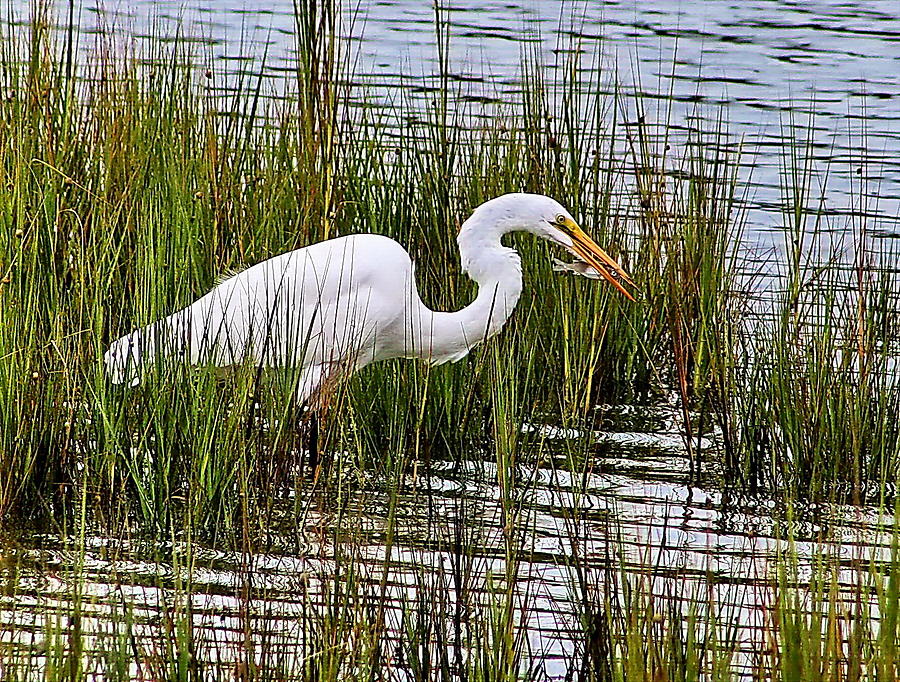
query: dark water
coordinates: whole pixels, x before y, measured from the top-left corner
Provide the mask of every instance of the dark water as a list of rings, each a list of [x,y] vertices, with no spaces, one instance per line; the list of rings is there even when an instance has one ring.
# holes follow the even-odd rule
[[[456,1],[446,15],[451,27],[451,69],[461,90],[459,106],[488,118],[520,91],[519,70],[523,46],[535,50],[552,81],[577,45],[585,69],[599,63],[605,88],[621,82],[674,110],[669,119],[677,131],[715,120],[721,110],[733,136],[743,140],[750,244],[778,246],[785,137],[793,124],[815,128],[814,154],[829,177],[824,190],[831,229],[843,231],[852,213],[867,212],[871,229],[884,236],[896,236],[900,211],[900,11],[895,0],[856,3],[819,0],[740,2],[481,2]],[[566,633],[574,628],[577,599],[567,564],[577,538],[578,552],[599,575],[614,562],[637,575],[647,575],[652,593],[715,606],[725,620],[738,626],[739,648],[748,655],[766,646],[761,630],[775,598],[773,582],[786,535],[796,535],[801,584],[822,561],[832,566],[849,599],[871,561],[889,561],[890,538],[878,525],[890,522],[873,509],[854,507],[786,511],[765,500],[737,505],[721,492],[718,480],[692,482],[675,412],[663,410],[643,417],[635,428],[627,406],[614,413],[609,432],[595,434],[597,464],[579,504],[593,521],[572,530],[557,511],[573,503],[573,488],[565,471],[545,466],[522,468],[526,481],[523,522],[530,530],[532,559],[516,566],[516,589],[522,593],[522,625],[547,676],[563,677],[574,646]],[[0,595],[0,634],[7,651],[43,652],[48,622],[67,619],[76,593],[83,594],[83,629],[99,634],[116,632],[127,604],[133,611],[138,638],[159,632],[160,615],[178,598],[177,578],[191,577],[194,625],[206,647],[202,657],[225,662],[239,658],[248,617],[255,637],[267,631],[285,652],[297,651],[306,636],[302,616],[320,596],[337,566],[336,548],[313,531],[303,547],[246,557],[196,548],[193,569],[178,569],[171,560],[150,561],[147,549],[108,538],[88,538],[83,555],[54,537],[6,556],[6,566],[17,565],[16,588]],[[271,0],[262,11],[253,3],[183,1],[85,3],[76,9],[82,47],[89,50],[98,32],[111,30],[122,50],[148,36],[182,33],[195,38],[198,52],[235,75],[263,73],[276,91],[292,61],[293,4],[285,0]],[[467,477],[434,468],[414,483],[431,495],[411,495],[401,512],[388,575],[387,625],[399,634],[403,608],[422,588],[422,569],[440,586],[453,554],[433,538],[451,538],[461,515],[479,519],[473,583],[480,594],[488,594],[488,576],[505,573],[500,492],[490,463],[477,462]],[[363,2],[353,21],[353,45],[359,54],[354,79],[374,101],[425,101],[437,68],[433,9],[428,2]],[[384,510],[377,497],[360,494],[357,565],[365,581],[379,585],[385,565]],[[553,440],[573,435],[548,427],[534,427],[528,437]],[[309,511],[308,529],[329,524],[328,511]],[[14,1],[12,21],[25,21],[26,11]],[[248,570],[257,587],[246,591]]]

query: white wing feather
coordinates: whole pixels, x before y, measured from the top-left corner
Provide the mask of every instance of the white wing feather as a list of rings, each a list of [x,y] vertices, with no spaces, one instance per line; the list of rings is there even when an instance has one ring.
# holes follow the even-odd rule
[[[110,378],[115,382],[139,382],[141,368],[159,355],[178,355],[192,364],[234,365],[247,361],[266,367],[301,366],[325,375],[324,366],[343,365],[351,371],[379,358],[403,355],[408,342],[404,329],[404,303],[410,295],[421,305],[412,282],[412,264],[406,251],[395,241],[379,235],[353,235],[319,243],[269,259],[228,278],[190,306],[158,322],[114,341],[104,358]]]

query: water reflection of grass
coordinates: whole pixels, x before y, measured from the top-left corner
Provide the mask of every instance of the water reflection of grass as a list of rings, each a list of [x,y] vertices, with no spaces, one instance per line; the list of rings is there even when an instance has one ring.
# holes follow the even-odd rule
[[[303,617],[303,653],[257,644],[250,599],[260,580],[248,558],[234,592],[239,608],[238,677],[452,677],[487,679],[528,677],[533,663],[522,626],[530,601],[519,580],[534,554],[530,496],[544,444],[520,442],[522,423],[591,426],[596,402],[651,401],[674,390],[694,468],[713,469],[737,494],[767,490],[789,511],[796,499],[860,502],[889,497],[898,462],[897,394],[893,384],[895,292],[859,217],[850,225],[857,256],[845,269],[812,250],[824,231],[809,196],[816,181],[804,157],[809,143],[785,144],[786,257],[772,313],[753,316],[741,279],[738,159],[725,130],[693,131],[687,145],[655,134],[641,102],[592,94],[590,83],[565,81],[558,105],[534,60],[526,59],[526,88],[504,118],[477,130],[456,124],[451,80],[443,77],[425,126],[387,131],[376,112],[346,107],[349,59],[329,36],[331,13],[299,3],[300,54],[295,93],[268,109],[254,80],[242,84],[247,97],[225,100],[204,89],[221,75],[196,69],[181,45],[158,45],[152,65],[98,50],[95,64],[74,64],[71,43],[49,30],[41,7],[27,41],[6,29],[2,61],[0,297],[0,507],[8,526],[43,527],[73,539],[74,556],[83,558],[86,529],[99,529],[188,548],[165,559],[192,567],[202,542],[252,555],[279,538],[312,535],[312,545],[334,547],[334,570]],[[132,392],[108,387],[98,369],[103,345],[133,324],[147,323],[196,298],[221,272],[333,235],[366,229],[396,237],[416,255],[420,287],[432,308],[458,308],[471,294],[468,283],[453,275],[456,227],[471,207],[498,193],[524,189],[555,195],[633,272],[643,297],[634,305],[589,282],[551,275],[545,246],[521,242],[530,288],[507,332],[459,365],[434,369],[400,361],[371,367],[335,395],[324,440],[328,457],[314,479],[301,471],[291,392],[297,377],[238,368],[230,374],[163,366]],[[569,442],[561,459],[577,483],[558,510],[578,616],[569,671],[579,679],[729,679],[741,626],[700,594],[657,595],[632,571],[617,571],[614,535],[599,573],[577,547],[587,528],[577,481],[591,472],[594,454],[588,440]],[[768,644],[750,663],[783,679],[889,679],[895,672],[897,561],[862,569],[856,600],[841,602],[837,579],[824,568],[806,590],[788,552],[772,577],[772,598],[758,630]],[[3,654],[9,672],[23,677],[45,660],[50,679],[88,676],[87,657],[111,677],[189,678],[206,674],[192,617],[190,578],[164,584],[172,598],[150,625],[152,645],[133,637],[137,617],[126,608],[96,657],[80,624],[92,596],[81,593],[77,571],[63,618],[47,620],[43,650]],[[491,460],[501,512],[498,536],[482,537],[477,505],[461,498],[447,536],[433,540],[451,564],[447,573],[416,572],[415,590],[397,595],[390,570],[402,504],[432,498],[408,486],[434,463]],[[367,513],[375,516],[385,562],[366,569]],[[375,479],[379,513],[352,508],[350,499]],[[308,527],[311,508],[327,507],[330,523]],[[17,593],[18,566],[9,567],[7,592]],[[694,598],[685,619],[677,597]],[[488,550],[498,562],[486,572],[482,556]],[[700,451],[701,436],[711,436],[715,449]],[[449,38],[438,14],[443,51]]]

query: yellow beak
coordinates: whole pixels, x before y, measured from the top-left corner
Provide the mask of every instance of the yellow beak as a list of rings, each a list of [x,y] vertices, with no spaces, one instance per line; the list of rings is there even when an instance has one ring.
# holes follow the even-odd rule
[[[635,300],[631,293],[623,286],[622,281],[636,289],[634,282],[619,264],[601,248],[584,232],[577,225],[568,227],[573,244],[571,249],[572,253],[592,267],[630,301]]]

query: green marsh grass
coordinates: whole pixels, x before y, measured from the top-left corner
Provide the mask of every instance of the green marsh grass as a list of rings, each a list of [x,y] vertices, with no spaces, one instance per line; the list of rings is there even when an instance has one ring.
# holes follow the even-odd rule
[[[900,450],[900,433],[895,416],[900,405],[896,357],[897,280],[891,264],[897,256],[891,241],[878,238],[872,230],[872,213],[862,204],[864,193],[854,194],[847,215],[827,212],[823,192],[816,192],[831,168],[817,168],[811,157],[812,139],[785,139],[783,236],[784,259],[774,262],[776,272],[764,303],[738,308],[721,339],[729,342],[713,357],[729,369],[719,375],[724,389],[708,408],[725,441],[725,463],[731,479],[750,490],[761,487],[789,499],[806,498],[861,504],[891,504]]]
[[[210,288],[222,273],[328,236],[365,229],[394,236],[413,253],[424,298],[434,308],[460,308],[472,295],[473,285],[453,273],[456,230],[473,206],[499,193],[520,189],[557,194],[646,288],[635,306],[605,287],[549,273],[547,246],[520,240],[529,285],[516,318],[502,337],[512,354],[506,369],[523,388],[512,404],[497,402],[490,389],[495,377],[491,355],[477,353],[456,366],[430,370],[411,363],[386,363],[365,371],[335,403],[341,416],[325,430],[333,446],[349,441],[360,466],[377,465],[391,434],[401,430],[416,451],[449,457],[488,446],[492,427],[513,438],[518,424],[532,418],[582,420],[597,399],[647,398],[662,390],[673,369],[665,364],[674,343],[694,346],[682,337],[695,334],[672,306],[686,264],[677,256],[698,247],[696,240],[719,239],[708,260],[716,264],[729,231],[696,233],[703,200],[727,215],[727,206],[686,186],[663,199],[676,218],[660,222],[660,206],[645,208],[637,235],[627,230],[623,165],[600,163],[617,136],[616,107],[573,88],[566,98],[567,116],[550,116],[553,105],[538,80],[527,80],[526,102],[494,127],[466,129],[446,109],[447,86],[439,91],[423,135],[411,128],[392,142],[375,114],[351,108],[339,86],[348,59],[323,30],[313,38],[302,32],[334,20],[318,11],[297,20],[301,44],[316,53],[300,63],[292,96],[268,105],[256,83],[248,82],[249,97],[225,99],[204,85],[220,75],[199,77],[182,45],[159,45],[147,63],[102,52],[92,68],[104,78],[71,78],[65,82],[56,64],[71,61],[43,24],[25,44],[8,35],[5,81],[39,83],[37,95],[5,103],[7,270],[4,342],[8,466],[19,471],[0,503],[4,509],[40,508],[50,518],[49,500],[64,501],[78,479],[91,482],[92,500],[113,499],[150,527],[165,528],[186,503],[193,519],[211,529],[240,517],[237,490],[272,479],[272,466],[288,472],[295,447],[290,392],[297,377],[271,377],[240,370],[227,377],[162,366],[136,391],[120,390],[105,383],[97,360],[110,339],[179,309]],[[727,284],[720,273],[702,286],[684,287],[687,296],[713,295]],[[581,112],[593,112],[590,127],[577,126]],[[270,424],[269,430],[249,428],[258,420]]]

